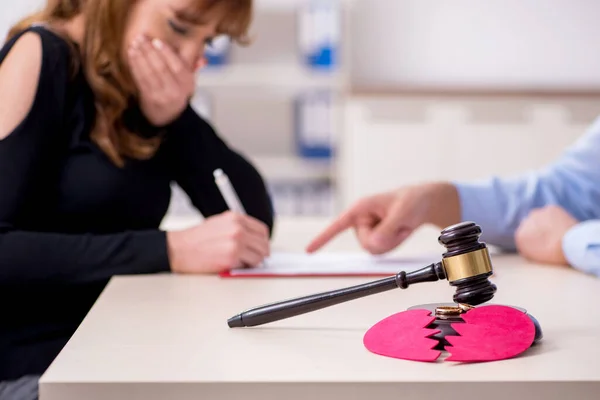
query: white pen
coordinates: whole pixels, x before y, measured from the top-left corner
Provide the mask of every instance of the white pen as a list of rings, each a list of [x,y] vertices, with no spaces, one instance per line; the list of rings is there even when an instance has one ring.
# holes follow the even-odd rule
[[[213,173],[215,180],[215,182],[223,197],[228,207],[231,211],[236,212],[242,214],[246,214],[245,210],[227,175],[220,169],[216,169]],[[265,260],[258,265],[265,266]]]
[[[213,173],[215,180],[215,182],[221,193],[228,207],[231,211],[236,212],[242,214],[246,214],[245,210],[234,189],[227,175],[220,169],[216,169]]]

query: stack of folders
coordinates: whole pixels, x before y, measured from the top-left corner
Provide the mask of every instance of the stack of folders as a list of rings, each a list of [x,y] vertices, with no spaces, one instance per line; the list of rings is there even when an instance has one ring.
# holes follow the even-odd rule
[[[226,65],[229,61],[229,57],[232,45],[229,37],[224,35],[218,35],[209,45],[208,43],[205,47],[204,55],[207,62],[207,66],[212,68],[219,67]]]
[[[310,68],[322,70],[331,70],[336,68],[341,35],[340,14],[340,7],[337,0],[306,0],[303,4],[299,11],[298,36],[298,43],[302,58]]]
[[[280,216],[332,216],[335,210],[334,195],[334,191],[332,183],[327,180],[308,180],[298,180],[278,181],[270,183],[270,191],[273,201],[276,214]]]
[[[330,159],[333,155],[335,139],[335,123],[333,110],[334,102],[334,97],[330,90],[317,90],[300,94],[296,99],[295,104],[295,121],[296,143],[298,152],[301,157],[312,159]]]
[[[332,215],[334,208],[334,187],[330,173],[332,168],[331,163],[334,155],[335,143],[335,132],[333,106],[333,94],[328,90],[315,90],[301,93],[295,98],[294,107],[294,140],[297,156],[303,161],[299,164],[306,166],[307,172],[296,177],[271,183],[271,191],[275,200],[276,212],[280,215],[309,215],[328,216]],[[308,172],[316,166],[318,170],[324,172],[316,175]]]

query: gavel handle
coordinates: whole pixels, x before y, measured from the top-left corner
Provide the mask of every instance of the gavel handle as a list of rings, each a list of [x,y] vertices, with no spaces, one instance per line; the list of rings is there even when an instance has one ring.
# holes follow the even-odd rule
[[[394,276],[354,286],[274,303],[250,309],[229,319],[228,324],[230,328],[256,326],[296,316],[360,298],[398,288],[405,289],[412,284],[424,282],[431,282],[446,278],[445,270],[440,262],[429,265],[421,269],[408,273],[402,271]]]

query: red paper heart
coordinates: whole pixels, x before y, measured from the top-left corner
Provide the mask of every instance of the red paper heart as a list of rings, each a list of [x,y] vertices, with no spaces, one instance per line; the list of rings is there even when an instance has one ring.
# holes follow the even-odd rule
[[[396,358],[415,361],[435,361],[440,355],[442,351],[432,350],[439,342],[428,337],[440,333],[440,330],[429,329],[425,328],[436,319],[432,316],[430,310],[418,309],[401,312],[393,315],[382,320],[370,328],[366,333],[363,339],[363,343],[368,350],[379,355]]]
[[[514,357],[526,351],[533,343],[535,336],[535,326],[531,319],[522,311],[506,306],[491,305],[475,308],[460,316],[466,322],[451,324],[451,327],[461,336],[448,336],[444,337],[452,345],[444,349],[452,354],[445,359],[449,361],[470,362],[493,361],[506,359]]]

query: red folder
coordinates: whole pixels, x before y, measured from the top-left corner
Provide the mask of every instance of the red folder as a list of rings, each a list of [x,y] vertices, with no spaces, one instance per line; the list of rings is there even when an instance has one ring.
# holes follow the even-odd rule
[[[342,272],[334,273],[327,272],[321,273],[299,273],[291,274],[269,273],[261,273],[259,272],[251,274],[236,275],[229,271],[224,271],[218,274],[223,278],[244,278],[248,279],[255,278],[294,278],[303,277],[308,278],[327,277],[331,278],[338,277],[385,277],[393,275],[395,273],[374,272],[368,273],[370,272],[356,273],[351,272],[341,273]]]

